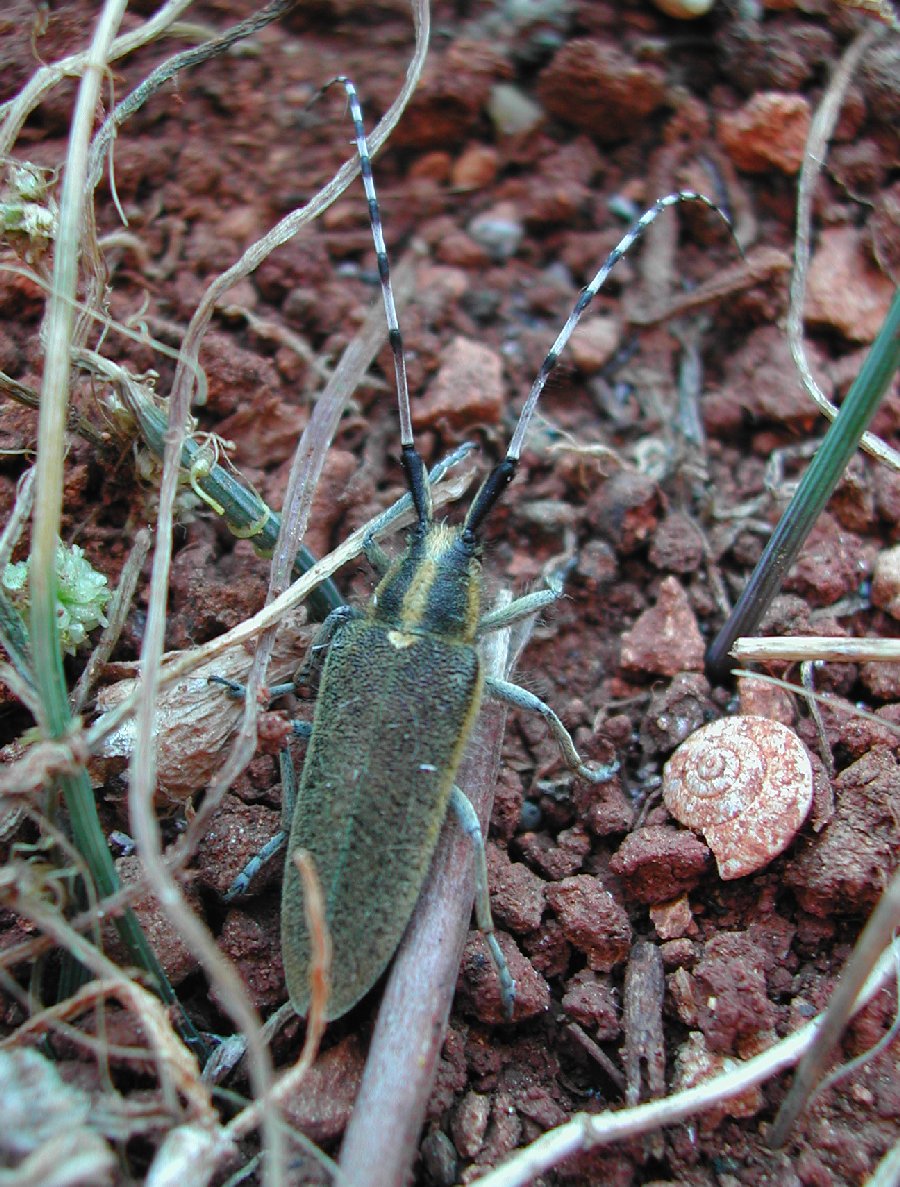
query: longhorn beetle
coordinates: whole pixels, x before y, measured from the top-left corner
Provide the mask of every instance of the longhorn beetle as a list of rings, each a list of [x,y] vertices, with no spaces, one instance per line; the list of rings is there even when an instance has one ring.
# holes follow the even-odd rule
[[[476,860],[476,917],[497,967],[506,1014],[512,1016],[515,987],[492,928],[482,833],[473,807],[453,782],[484,694],[542,715],[571,769],[592,782],[608,781],[616,766],[593,770],[583,763],[557,714],[533,694],[513,684],[483,677],[478,651],[479,637],[535,614],[562,595],[561,579],[482,616],[481,535],[485,520],[515,475],[528,426],[543,388],[577,322],[617,262],[665,208],[687,200],[702,202],[728,221],[710,200],[690,190],[660,197],[629,230],[582,293],[542,365],[523,408],[505,456],[486,477],[459,526],[434,522],[430,480],[413,438],[404,355],[361,109],[352,81],[342,75],[326,85],[341,84],[348,98],[368,207],[396,375],[402,462],[417,518],[404,551],[392,562],[370,535],[363,550],[381,580],[364,611],[344,606],[330,613],[295,681],[319,674],[313,724],[295,728],[310,740],[292,812],[282,902],[282,949],[290,1000],[301,1016],[309,1010],[310,946],[299,875],[291,856],[302,848],[312,855],[322,887],[333,950],[332,987],[326,1018],[335,1019],[350,1010],[374,985],[393,956],[418,900],[449,804],[472,842]],[[250,866],[227,893],[230,898],[246,889]],[[284,842],[283,832],[267,848],[266,857]]]

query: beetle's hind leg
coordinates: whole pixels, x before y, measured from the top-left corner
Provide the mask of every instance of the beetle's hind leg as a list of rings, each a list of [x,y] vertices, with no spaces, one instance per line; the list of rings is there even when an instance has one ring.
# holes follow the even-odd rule
[[[515,707],[535,712],[542,716],[560,747],[563,757],[570,768],[588,781],[597,784],[609,781],[619,769],[618,760],[603,766],[593,767],[587,766],[577,751],[571,735],[552,708],[529,691],[511,682],[489,677],[484,681],[487,695]]]
[[[253,880],[268,862],[286,846],[296,801],[297,787],[296,769],[289,748],[284,748],[279,755],[282,788],[281,825],[279,830],[250,860],[235,878],[223,896],[223,901],[228,903],[246,894]],[[292,722],[296,736],[308,738],[313,730],[310,722]]]
[[[472,845],[475,863],[476,888],[475,899],[476,922],[487,944],[497,971],[504,1014],[508,1020],[512,1020],[515,998],[515,983],[496,937],[490,905],[486,857],[483,834],[477,815],[470,801],[458,787],[453,786],[450,803],[462,828]]]

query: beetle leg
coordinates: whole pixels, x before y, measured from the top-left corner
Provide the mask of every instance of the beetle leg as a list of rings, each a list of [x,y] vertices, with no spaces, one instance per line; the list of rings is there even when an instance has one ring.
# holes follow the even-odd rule
[[[297,801],[297,772],[294,768],[290,750],[286,748],[277,756],[281,770],[281,826],[277,833],[252,857],[222,896],[222,902],[232,902],[246,894],[259,871],[278,853],[285,848],[290,831],[294,805]],[[312,733],[312,725],[308,722],[292,722],[294,734],[298,737],[309,737]]]
[[[476,813],[470,801],[460,789],[454,785],[451,795],[450,803],[464,832],[472,844],[475,862],[476,889],[475,898],[476,922],[487,944],[496,968],[500,983],[501,999],[506,1018],[512,1020],[515,998],[515,983],[511,975],[507,962],[497,941],[490,906],[486,858],[482,830]]]
[[[331,612],[318,630],[302,662],[295,673],[291,691],[301,685],[316,687],[329,648],[337,632],[351,620],[360,616],[361,612],[353,607],[344,605]]]
[[[364,539],[363,548],[366,558],[372,568],[379,577],[383,577],[387,572],[391,563],[390,558],[375,538],[370,532]]]
[[[228,695],[235,699],[243,700],[246,696],[246,685],[222,676],[214,675],[208,677],[208,683],[217,684],[225,688]],[[294,691],[294,681],[267,687],[270,703],[282,696]]]
[[[590,782],[597,784],[609,781],[620,767],[618,761],[595,768],[589,767],[584,763],[575,746],[571,735],[555,712],[548,705],[526,689],[507,681],[489,677],[485,680],[485,690],[488,695],[516,707],[538,713],[543,717],[558,744],[568,766]]]
[[[508,627],[532,616],[553,603],[562,595],[562,589],[551,586],[550,588],[536,591],[518,598],[506,605],[483,616],[479,622],[476,637]]]
[[[223,895],[223,901],[229,903],[246,894],[252,882],[264,865],[287,844],[288,832],[281,828],[250,860],[239,873]]]
[[[478,638],[490,632],[505,628],[530,617],[553,603],[563,596],[564,581],[571,566],[568,562],[562,568],[546,574],[545,579],[547,588],[527,594],[483,616],[480,621],[477,632]]]
[[[235,878],[223,896],[223,901],[227,903],[246,894],[252,882],[264,865],[286,845],[296,801],[297,783],[295,766],[289,748],[284,748],[279,756],[282,787],[281,828],[250,860]],[[312,731],[311,723],[296,721],[292,723],[296,737],[308,738]]]

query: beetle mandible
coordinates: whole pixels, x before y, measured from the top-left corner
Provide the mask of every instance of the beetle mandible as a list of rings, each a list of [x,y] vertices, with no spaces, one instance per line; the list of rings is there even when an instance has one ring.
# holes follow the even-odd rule
[[[482,615],[481,534],[486,519],[515,475],[527,430],[544,386],[576,324],[614,266],[663,210],[682,201],[700,201],[728,221],[716,205],[695,191],[677,191],[659,199],[630,228],[583,291],[538,371],[504,458],[489,472],[458,527],[434,521],[429,476],[413,440],[404,354],[361,109],[353,82],[341,75],[331,81],[346,90],[367,201],[394,362],[399,409],[402,463],[417,518],[404,550],[391,562],[371,535],[363,550],[381,580],[365,610],[342,607],[330,613],[296,679],[319,675],[313,725],[296,729],[310,740],[290,819],[281,916],[282,949],[290,1001],[301,1016],[308,1012],[311,953],[300,878],[292,857],[300,848],[311,853],[321,884],[332,947],[332,986],[325,1017],[330,1021],[346,1013],[374,986],[395,953],[420,894],[449,805],[472,840],[476,863],[476,917],[498,970],[505,1012],[512,1016],[515,987],[492,929],[483,841],[475,810],[453,782],[484,695],[542,715],[570,768],[593,783],[609,780],[616,766],[593,769],[583,763],[566,728],[550,707],[517,684],[483,677],[477,642],[486,634],[532,616],[562,595],[562,581],[514,600],[503,609]],[[250,866],[229,891],[230,898],[246,889]],[[267,857],[285,840],[284,832],[265,851]]]

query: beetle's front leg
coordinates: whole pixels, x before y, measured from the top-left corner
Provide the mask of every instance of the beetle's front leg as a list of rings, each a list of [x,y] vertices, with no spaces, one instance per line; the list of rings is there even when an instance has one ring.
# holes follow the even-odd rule
[[[271,702],[293,691],[301,684],[316,686],[327,651],[338,630],[349,621],[358,616],[359,612],[351,607],[345,605],[336,608],[326,618],[316,633],[302,662],[291,681],[268,687],[267,692]],[[246,686],[240,682],[216,675],[208,677],[209,683],[215,683],[224,687],[229,695],[237,699],[243,699],[246,695]]]
[[[579,754],[570,733],[552,708],[526,689],[507,681],[489,677],[485,680],[485,690],[488,695],[515,707],[538,713],[543,717],[559,746],[567,765],[574,771],[590,782],[597,784],[609,781],[619,769],[618,761],[594,768],[586,765]]]
[[[470,801],[455,784],[452,790],[450,803],[462,828],[472,845],[475,863],[476,890],[475,897],[476,922],[489,948],[500,982],[501,999],[506,1019],[512,1020],[515,998],[515,983],[496,937],[490,905],[486,857],[483,834],[478,817]]]
[[[316,687],[329,648],[339,630],[353,619],[360,617],[360,611],[350,606],[344,605],[333,610],[324,621],[312,641],[302,663],[298,668],[291,685],[279,686],[282,692],[292,691],[301,684]]]
[[[506,628],[531,617],[557,601],[563,594],[563,583],[564,573],[556,572],[546,578],[547,588],[535,591],[515,599],[506,605],[483,616],[479,622],[477,634],[479,638],[488,633]]]

